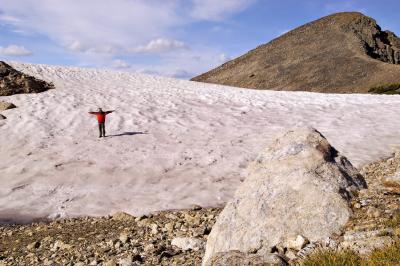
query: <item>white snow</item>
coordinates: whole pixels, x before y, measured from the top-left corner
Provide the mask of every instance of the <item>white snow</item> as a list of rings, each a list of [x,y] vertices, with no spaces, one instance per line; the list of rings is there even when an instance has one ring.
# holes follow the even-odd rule
[[[122,210],[137,215],[158,210],[184,208],[194,204],[205,206],[217,205],[230,199],[243,176],[246,165],[280,132],[298,126],[310,125],[321,131],[335,147],[345,155],[357,166],[390,154],[400,143],[400,96],[346,95],[321,94],[301,92],[281,92],[248,90],[130,73],[18,63],[12,62],[14,67],[29,74],[55,83],[56,89],[44,93],[1,97],[0,100],[13,102],[18,108],[1,112],[8,118],[0,122],[0,220],[24,221],[40,217],[70,217],[86,215],[104,215]],[[99,139],[96,119],[88,113],[99,108],[117,110],[109,116],[106,125],[109,138]]]

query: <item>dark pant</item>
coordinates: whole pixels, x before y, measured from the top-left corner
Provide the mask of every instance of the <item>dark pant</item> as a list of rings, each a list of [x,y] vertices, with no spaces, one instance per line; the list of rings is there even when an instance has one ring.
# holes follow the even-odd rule
[[[99,127],[99,137],[105,137],[105,123],[98,123]]]

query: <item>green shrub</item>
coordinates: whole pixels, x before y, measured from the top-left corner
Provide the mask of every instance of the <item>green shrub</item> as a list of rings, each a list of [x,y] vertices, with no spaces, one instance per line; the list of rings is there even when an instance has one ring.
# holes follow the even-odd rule
[[[372,87],[368,92],[378,94],[400,94],[400,83],[394,83],[390,84],[387,84],[379,86]]]
[[[400,227],[400,213],[394,216],[389,220],[385,222],[385,225],[389,227],[396,228],[396,227]]]
[[[363,262],[361,265],[364,266],[396,266],[400,265],[400,242],[396,243],[383,249],[376,250],[371,253]]]
[[[361,259],[359,255],[354,252],[350,250],[339,251],[325,250],[321,250],[312,254],[301,261],[299,265],[304,266],[357,266],[361,265]]]
[[[396,243],[392,245],[382,249],[378,249],[373,251],[369,256],[363,258],[353,251],[349,250],[335,251],[323,249],[313,253],[309,256],[300,261],[297,265],[300,266],[400,266],[400,242],[396,242]]]

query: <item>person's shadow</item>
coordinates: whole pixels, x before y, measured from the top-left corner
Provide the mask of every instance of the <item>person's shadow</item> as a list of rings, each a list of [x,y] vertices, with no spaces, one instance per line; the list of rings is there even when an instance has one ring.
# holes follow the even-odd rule
[[[125,132],[123,133],[111,135],[106,136],[108,137],[112,137],[127,136],[131,136],[135,135],[148,134],[147,132]]]

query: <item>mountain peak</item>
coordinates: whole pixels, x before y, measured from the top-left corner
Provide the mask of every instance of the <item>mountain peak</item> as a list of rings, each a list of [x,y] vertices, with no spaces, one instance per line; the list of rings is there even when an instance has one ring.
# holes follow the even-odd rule
[[[400,82],[400,39],[392,32],[382,30],[374,19],[357,12],[343,12],[330,15],[308,23],[289,32],[266,44],[262,45],[240,57],[228,62],[217,68],[192,79],[198,81],[250,88],[261,89],[286,90],[300,90],[324,92],[367,92],[370,87],[383,84]]]

